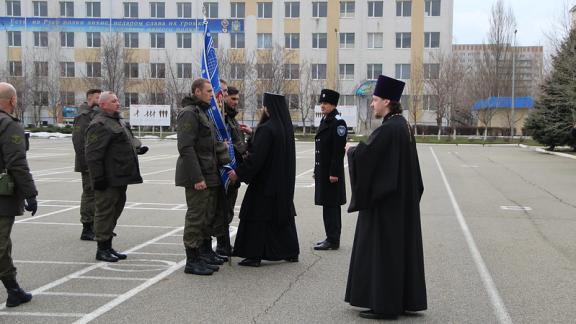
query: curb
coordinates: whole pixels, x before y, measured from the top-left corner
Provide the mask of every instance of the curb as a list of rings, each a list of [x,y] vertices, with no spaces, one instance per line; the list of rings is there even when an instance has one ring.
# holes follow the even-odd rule
[[[536,147],[538,148],[531,147],[524,144],[519,144],[520,147],[529,149],[537,152],[546,154],[559,156],[561,157],[568,158],[576,160],[576,156],[564,153],[549,151],[546,150],[542,148]]]

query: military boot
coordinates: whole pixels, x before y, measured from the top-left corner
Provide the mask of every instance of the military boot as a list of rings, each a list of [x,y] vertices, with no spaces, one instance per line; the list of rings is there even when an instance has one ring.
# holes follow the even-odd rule
[[[204,262],[200,260],[199,255],[199,248],[186,248],[186,263],[185,267],[184,272],[188,274],[203,275],[211,275],[215,272],[208,267]]]
[[[127,258],[127,255],[125,254],[119,253],[112,248],[112,238],[110,238],[107,243],[109,248],[109,252],[120,260],[123,260]]]
[[[82,240],[89,241],[94,241],[95,239],[95,234],[93,230],[93,223],[83,223],[83,228],[80,239]]]
[[[217,242],[216,253],[220,256],[230,256],[232,248],[231,247],[230,239],[229,235],[223,235],[217,237]]]
[[[106,240],[108,241],[98,241],[97,243],[97,247],[96,260],[108,262],[118,262],[119,259],[115,255],[110,252],[111,246],[111,240]]]
[[[224,262],[228,261],[228,259],[217,255],[212,248],[211,241],[211,239],[206,239],[204,240],[203,240],[199,250],[200,250],[200,259],[204,261],[206,263],[212,265],[220,265],[224,264]]]
[[[26,292],[19,286],[18,282],[14,279],[6,279],[2,281],[7,291],[8,297],[6,301],[6,307],[15,307],[21,304],[29,302],[32,298],[31,294]]]

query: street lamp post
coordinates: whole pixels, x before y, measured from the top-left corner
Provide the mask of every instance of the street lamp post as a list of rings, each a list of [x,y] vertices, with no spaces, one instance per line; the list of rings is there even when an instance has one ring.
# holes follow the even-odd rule
[[[515,78],[516,78],[515,74],[516,48],[516,42],[517,28],[514,32],[514,40],[512,50],[513,51],[512,56],[512,92],[511,113],[511,137],[513,140],[515,133]]]

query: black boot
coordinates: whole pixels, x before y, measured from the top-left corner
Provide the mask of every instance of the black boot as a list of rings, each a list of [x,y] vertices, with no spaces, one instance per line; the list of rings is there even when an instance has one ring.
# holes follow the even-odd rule
[[[232,249],[229,235],[223,235],[217,237],[217,242],[216,253],[221,256],[225,256],[230,257]]]
[[[30,293],[26,293],[19,285],[15,279],[6,279],[2,281],[6,288],[8,297],[6,301],[6,307],[15,307],[28,302],[32,299],[32,295]]]
[[[212,265],[221,265],[229,259],[222,257],[219,256],[213,251],[211,243],[211,239],[206,239],[202,241],[202,244],[200,248],[200,259],[201,259],[206,263]]]
[[[106,240],[108,241],[98,241],[97,243],[97,247],[96,260],[108,262],[118,262],[119,259],[115,255],[110,252],[111,246],[111,240]]]
[[[93,230],[93,223],[83,223],[83,228],[80,239],[82,240],[89,241],[94,241],[95,239],[95,234]]]
[[[119,253],[112,248],[112,238],[110,238],[107,243],[109,247],[109,252],[120,260],[124,260],[128,257],[126,256],[128,255]]]
[[[203,275],[212,275],[214,272],[214,270],[209,269],[204,262],[200,260],[199,255],[199,248],[186,248],[186,255],[187,257],[184,272],[188,274]]]

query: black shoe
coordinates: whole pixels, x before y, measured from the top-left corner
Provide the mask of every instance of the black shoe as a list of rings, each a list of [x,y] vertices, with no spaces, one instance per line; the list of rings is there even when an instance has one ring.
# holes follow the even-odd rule
[[[110,252],[111,248],[111,240],[107,240],[109,241],[101,241],[97,242],[97,247],[96,260],[108,262],[118,262],[119,258]]]
[[[288,262],[294,263],[299,262],[299,257],[297,256],[294,256],[290,257],[283,259]]]
[[[199,259],[199,262],[203,263],[204,266],[209,269],[215,272],[217,272],[219,271],[219,267],[218,265],[214,265],[206,263],[206,262],[201,259]]]
[[[200,254],[199,259],[203,261],[207,264],[211,265],[215,265],[220,266],[218,265],[223,265],[225,261],[224,261],[216,256],[214,253],[214,255],[208,254]]]
[[[327,240],[326,240],[320,244],[316,245],[314,248],[314,250],[338,250],[339,248],[339,243],[332,243]]]
[[[315,245],[319,245],[323,244],[328,240],[326,239],[323,240],[315,243]]]
[[[120,253],[115,250],[111,248],[110,247],[109,251],[112,255],[116,256],[119,260],[123,260],[127,259],[127,255],[125,254]]]
[[[29,302],[32,298],[31,294],[24,291],[23,289],[19,288],[7,289],[8,299],[7,297],[6,303],[6,307],[15,307],[20,305],[21,304]]]
[[[80,239],[82,240],[89,241],[94,241],[95,239],[95,234],[93,230],[93,223],[83,223],[83,228]]]
[[[397,319],[398,316],[397,315],[393,315],[385,314],[375,313],[371,310],[366,310],[368,311],[361,311],[359,314],[360,317],[368,319],[372,319],[376,320],[383,319]]]
[[[200,252],[200,258],[204,260],[207,263],[213,265],[221,265],[228,261],[228,258],[216,254],[212,248],[211,239],[205,239],[207,240],[203,240],[199,250]]]
[[[243,266],[255,267],[259,267],[261,264],[261,260],[257,259],[252,259],[246,258],[239,262],[238,265]]]
[[[231,254],[232,248],[230,243],[230,239],[229,235],[223,235],[217,237],[217,242],[216,253],[220,256],[230,256]]]
[[[187,256],[185,269],[184,270],[185,273],[189,274],[202,275],[206,276],[207,275],[211,275],[215,272],[207,267],[208,265],[199,259],[199,253],[198,248],[186,248],[186,256]]]

